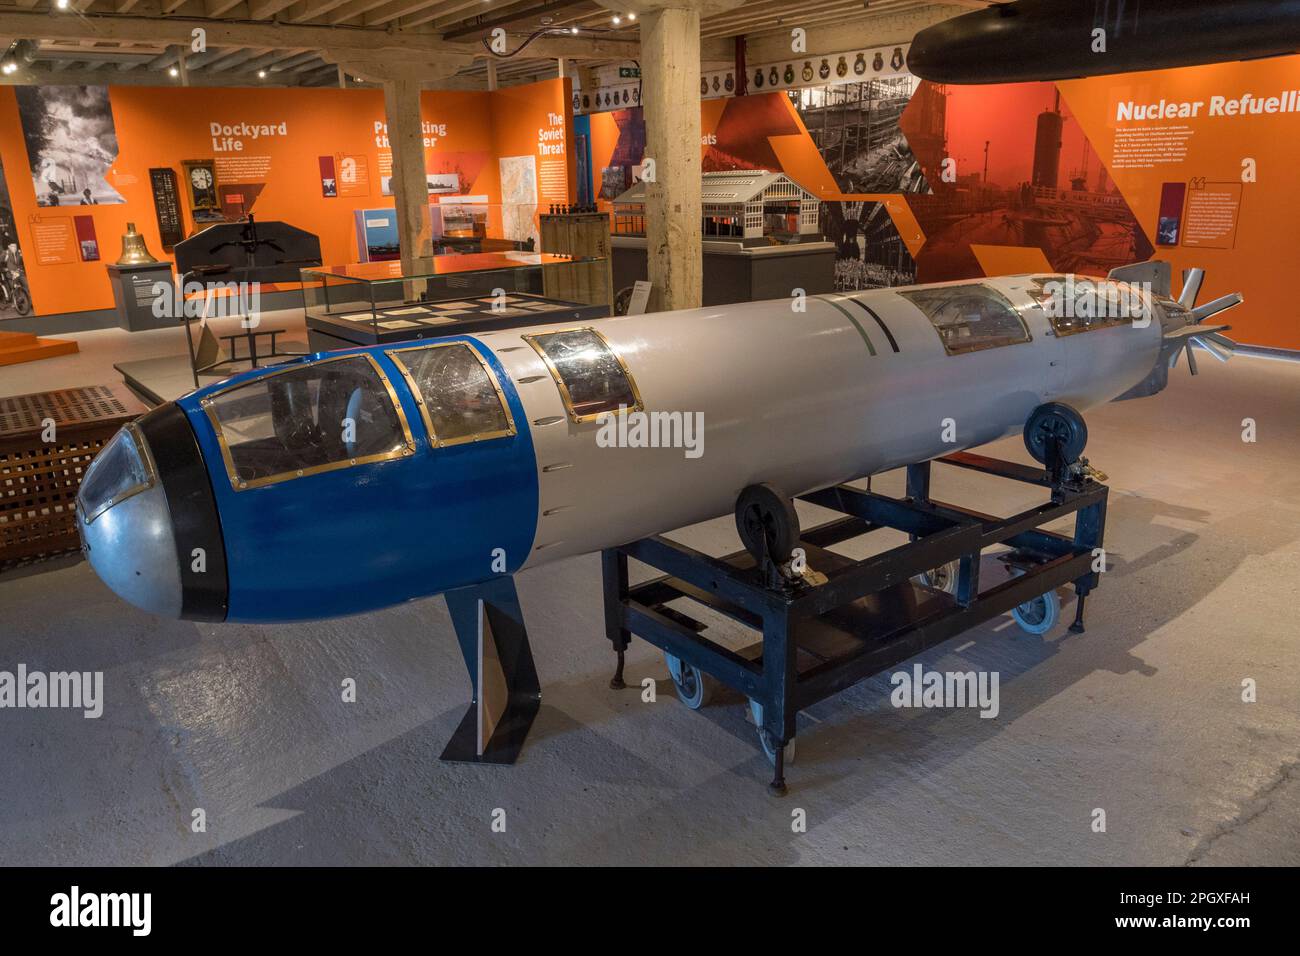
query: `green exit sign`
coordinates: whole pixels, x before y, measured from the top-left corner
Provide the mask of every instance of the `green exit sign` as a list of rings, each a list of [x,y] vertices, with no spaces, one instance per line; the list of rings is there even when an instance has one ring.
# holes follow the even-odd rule
[[[638,78],[641,76],[639,67],[619,67],[619,70],[618,74],[620,78]]]

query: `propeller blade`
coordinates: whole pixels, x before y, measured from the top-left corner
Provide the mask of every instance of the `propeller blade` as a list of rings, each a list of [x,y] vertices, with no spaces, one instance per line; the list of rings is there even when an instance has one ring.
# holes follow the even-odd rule
[[[1215,343],[1222,349],[1230,354],[1235,352],[1237,345],[1234,341],[1216,332],[1212,332],[1199,337]]]
[[[1204,270],[1200,268],[1192,268],[1182,271],[1183,285],[1177,300],[1180,305],[1189,310],[1193,309],[1205,275]]]
[[[1222,363],[1226,363],[1231,357],[1231,352],[1225,350],[1205,337],[1196,336],[1189,340],[1200,348],[1207,352],[1214,358]]]
[[[1241,304],[1244,300],[1240,293],[1233,293],[1217,299],[1191,310],[1192,324],[1199,324],[1208,318],[1221,312]]]
[[[1198,375],[1198,370],[1192,347],[1192,340],[1190,337],[1186,343],[1186,347],[1187,359],[1190,372],[1193,376]]]

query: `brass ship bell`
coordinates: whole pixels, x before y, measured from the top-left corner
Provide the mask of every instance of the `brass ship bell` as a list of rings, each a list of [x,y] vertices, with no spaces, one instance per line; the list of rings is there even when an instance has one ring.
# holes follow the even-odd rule
[[[138,233],[134,222],[127,222],[127,232],[122,237],[122,252],[116,264],[120,266],[141,265],[159,262],[150,254],[146,247],[144,237]]]

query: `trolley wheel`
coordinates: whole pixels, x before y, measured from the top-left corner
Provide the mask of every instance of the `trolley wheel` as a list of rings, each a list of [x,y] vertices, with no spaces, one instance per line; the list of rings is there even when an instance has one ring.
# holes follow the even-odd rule
[[[792,501],[767,484],[758,484],[746,487],[739,496],[735,511],[736,527],[743,545],[760,565],[765,556],[779,566],[789,560],[799,538],[799,523]]]
[[[629,286],[622,289],[615,295],[614,302],[614,309],[613,314],[617,316],[626,315],[634,290],[633,286]]]
[[[664,656],[678,697],[689,709],[698,710],[705,706],[711,698],[716,683],[714,679],[693,665],[684,662],[672,655],[665,652]]]
[[[1041,464],[1048,465],[1054,444],[1059,443],[1063,465],[1077,461],[1086,447],[1088,435],[1087,427],[1080,413],[1070,406],[1060,403],[1046,403],[1036,408],[1029,418],[1024,429],[1024,444],[1033,458]]]
[[[757,727],[757,732],[760,745],[769,762],[775,765],[776,757],[776,750],[775,743],[770,733],[762,725],[763,707],[757,701],[749,699],[751,714]],[[793,763],[796,753],[796,739],[791,739],[784,747],[784,762],[788,764]]]
[[[960,560],[954,560],[943,565],[917,575],[916,580],[921,584],[955,596],[957,592],[960,570]]]
[[[1054,589],[1014,608],[1011,613],[1014,619],[1024,632],[1034,635],[1041,635],[1053,628],[1059,619],[1060,611],[1060,600]]]

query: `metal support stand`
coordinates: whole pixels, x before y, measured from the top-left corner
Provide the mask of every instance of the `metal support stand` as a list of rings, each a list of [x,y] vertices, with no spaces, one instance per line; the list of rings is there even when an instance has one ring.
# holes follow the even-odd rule
[[[473,688],[472,704],[441,755],[444,761],[514,764],[540,707],[540,688],[513,577],[503,577],[487,583],[448,592],[445,597]]]
[[[1074,620],[1067,630],[1072,633],[1085,633],[1084,618],[1084,611],[1086,596],[1086,591],[1077,593],[1076,602],[1076,612]]]
[[[809,567],[819,573],[772,587],[767,572],[748,550],[715,558],[658,535],[602,552],[605,628],[620,662],[611,686],[623,687],[623,657],[632,633],[663,650],[680,669],[691,668],[749,697],[763,747],[773,762],[772,794],[785,794],[785,746],[795,740],[797,712],[996,616],[1018,609],[1072,582],[1079,597],[1074,624],[1082,631],[1084,597],[1099,583],[1092,552],[1102,544],[1108,489],[1087,474],[1049,477],[1043,470],[963,452],[938,459],[940,463],[1049,489],[1051,500],[1004,519],[930,498],[930,462],[908,467],[906,498],[894,498],[844,485],[802,496],[804,500],[840,512],[840,516],[799,534]],[[739,653],[706,637],[707,626],[679,608],[697,605],[721,614],[761,635],[761,642]],[[851,560],[829,548],[886,526],[909,534],[910,542],[863,560]],[[988,548],[1009,549],[1014,569],[1011,579],[987,586],[980,579],[980,556]],[[954,593],[917,582],[917,576],[954,561],[959,569]],[[626,570],[629,557],[662,571],[664,576],[630,587]],[[1075,514],[1073,536],[1044,530],[1050,523]]]
[[[625,688],[624,674],[625,652],[630,642],[631,634],[627,629],[621,626],[616,606],[609,601],[611,585],[618,593],[626,592],[628,584],[627,556],[615,550],[602,551],[602,573],[605,595],[605,613],[606,633],[612,644],[617,656],[617,664],[615,673],[609,683],[610,688],[617,690]]]

